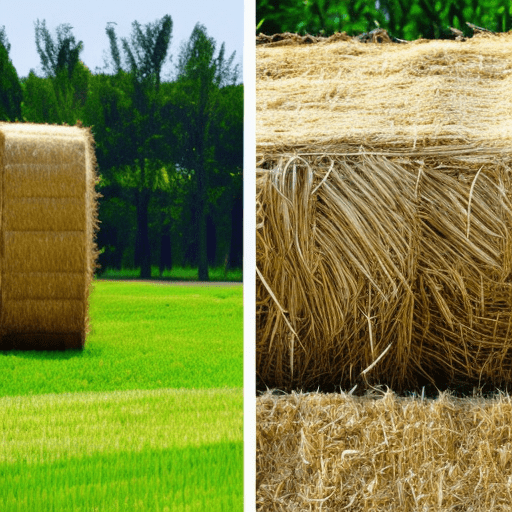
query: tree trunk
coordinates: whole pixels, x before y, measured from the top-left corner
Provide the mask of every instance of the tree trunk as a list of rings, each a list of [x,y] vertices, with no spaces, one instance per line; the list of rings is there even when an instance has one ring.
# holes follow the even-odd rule
[[[149,239],[148,218],[148,211],[150,192],[148,189],[144,188],[137,192],[137,244],[138,244],[137,248],[140,260],[140,266],[141,270],[140,277],[144,279],[151,279],[151,259]]]
[[[240,197],[235,199],[233,207],[231,211],[231,240],[230,263],[234,268],[243,267],[243,199]]]
[[[139,268],[141,265],[141,253],[140,246],[141,248],[140,237],[140,233],[138,227],[138,219],[137,221],[137,230],[135,236],[134,258],[134,268]],[[138,194],[137,192],[136,201],[136,206],[138,203]]]
[[[198,217],[198,277],[199,281],[209,281],[207,239],[207,193],[208,187],[205,149],[206,135],[206,118],[203,114],[203,122],[200,122],[196,146],[197,148],[197,158],[196,162],[198,203],[197,213]],[[204,108],[199,111],[205,112]]]
[[[160,275],[161,277],[164,271],[165,270],[172,270],[172,248],[171,241],[170,226],[166,225],[163,229],[161,236],[160,253],[160,263],[159,267]]]
[[[209,281],[207,246],[207,221],[206,200],[205,173],[205,168],[202,164],[198,170],[198,206],[197,210],[198,220],[198,277],[199,281]]]
[[[216,241],[217,241],[216,248],[215,266],[224,268],[224,277],[227,277],[227,272],[231,264],[230,260],[231,250],[232,221],[231,216],[231,203],[230,196],[227,195],[221,199],[223,207],[217,211],[216,220],[217,220]]]
[[[208,208],[206,217],[207,221],[206,223],[207,235],[207,249],[208,265],[214,267],[218,267],[217,257],[218,235],[217,231],[217,227],[210,213],[210,208]]]

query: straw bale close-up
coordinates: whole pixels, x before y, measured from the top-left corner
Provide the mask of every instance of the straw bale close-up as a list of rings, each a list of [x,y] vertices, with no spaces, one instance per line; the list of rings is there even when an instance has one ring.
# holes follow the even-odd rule
[[[353,40],[282,46],[262,45],[257,47],[257,278],[256,361],[258,388],[326,390],[358,388],[358,393],[371,385],[384,384],[399,392],[429,384],[439,387],[506,386],[512,382],[512,88],[512,34],[477,36],[467,41],[419,41],[407,44],[364,44]]]
[[[306,156],[283,158],[257,174],[258,197],[257,264],[257,367],[260,385],[288,389],[296,386],[305,389],[351,387],[357,383],[386,384],[398,390],[430,382],[440,385],[453,381],[486,382],[493,385],[512,381],[512,286],[509,279],[512,268],[512,212],[509,158],[499,155],[458,156],[458,149],[451,156],[445,147],[444,154],[416,155],[423,163],[419,165],[397,155]]]
[[[494,35],[482,34],[466,41],[420,40],[404,44],[365,44],[354,40],[328,41],[311,45],[258,46],[256,50],[256,136],[258,149],[277,146],[321,145],[326,152],[326,146],[350,141],[365,145],[385,144],[389,146],[439,145],[439,141],[464,142],[475,139],[505,146],[511,142],[512,134],[512,98],[510,91],[512,80],[512,33]]]
[[[257,460],[256,504],[259,512],[284,511],[338,512],[343,510],[367,512],[398,511],[409,512],[428,511],[509,511],[512,500],[512,434],[511,430],[512,400],[509,395],[499,394],[489,398],[478,397],[459,399],[444,393],[434,400],[421,397],[399,397],[389,391],[385,393],[356,397],[348,394],[296,393],[284,396],[277,396],[269,392],[257,399],[257,428],[256,432]]]
[[[0,233],[2,248],[0,262],[1,274],[0,279],[0,349],[50,349],[83,348],[88,330],[88,299],[97,255],[94,237],[97,226],[96,164],[92,136],[89,129],[78,127],[39,125],[20,123],[0,123],[0,170],[1,174]]]

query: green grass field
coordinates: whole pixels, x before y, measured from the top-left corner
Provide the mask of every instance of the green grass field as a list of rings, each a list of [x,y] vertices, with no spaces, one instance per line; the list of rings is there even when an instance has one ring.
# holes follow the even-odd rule
[[[183,280],[190,281],[198,281],[198,271],[197,267],[175,267],[171,270],[166,270],[160,275],[158,267],[152,265],[152,279],[160,280],[179,281]],[[210,281],[238,282],[242,282],[243,278],[243,273],[242,269],[235,268],[226,270],[222,268],[209,268],[209,275]],[[101,278],[114,279],[124,279],[139,278],[140,274],[140,269],[125,269],[119,270],[106,268],[102,274]]]
[[[53,352],[0,352],[0,512],[35,511],[83,512],[138,511],[234,511],[243,509],[243,332],[242,285],[208,286],[96,281],[90,308],[92,331],[83,351]]]

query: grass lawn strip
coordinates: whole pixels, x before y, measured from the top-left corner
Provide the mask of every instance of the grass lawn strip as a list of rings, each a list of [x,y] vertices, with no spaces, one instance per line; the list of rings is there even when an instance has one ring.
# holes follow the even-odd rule
[[[0,512],[68,512],[160,511],[164,512],[229,511],[243,509],[243,321],[242,286],[214,287],[155,286],[149,283],[96,282],[91,297],[92,332],[83,351],[53,352],[0,352],[0,498]]]
[[[243,394],[241,389],[187,390],[162,390],[5,397],[0,399],[0,511],[20,511],[37,505],[38,511],[55,510],[94,510],[94,506],[102,506],[97,510],[166,510],[188,510],[206,510],[214,506],[215,510],[240,509],[242,502],[241,484],[243,472]]]
[[[103,282],[96,282],[90,301],[90,311],[92,330],[83,351],[53,352],[13,352],[0,353],[0,396],[75,392],[173,388],[205,389],[210,388],[238,388],[243,386],[243,324],[242,285],[225,287],[210,287],[156,286],[149,283],[127,282]]]
[[[126,452],[121,454],[99,455],[90,458],[72,459],[64,463],[31,466],[13,465],[3,485],[0,505],[5,512],[25,512],[31,510],[41,512],[81,512],[148,511],[188,511],[192,512],[211,511],[240,511],[244,508],[241,484],[243,480],[243,441],[236,443],[221,443],[194,448],[155,451],[147,450],[136,453]]]
[[[103,393],[82,393],[59,395],[43,395],[28,397],[0,397],[0,464],[23,462],[27,464],[51,463],[63,458],[84,457],[99,453],[137,452],[147,448],[154,449],[183,448],[227,441],[241,441],[243,433],[243,395],[241,389],[179,390],[158,390]]]

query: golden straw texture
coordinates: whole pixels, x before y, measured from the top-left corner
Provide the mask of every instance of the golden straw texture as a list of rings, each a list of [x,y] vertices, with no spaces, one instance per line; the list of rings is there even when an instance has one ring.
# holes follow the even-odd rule
[[[421,40],[407,44],[367,44],[351,41],[328,42],[309,45],[273,47],[259,46],[256,50],[256,136],[259,150],[270,146],[315,144],[324,146],[350,141],[365,145],[385,144],[391,147],[395,145],[433,145],[445,140],[451,144],[475,139],[504,146],[510,145],[512,137],[512,97],[510,93],[512,66],[512,33],[497,35],[481,35],[466,41]]]
[[[497,385],[512,383],[512,185],[511,181],[512,89],[512,34],[481,37],[464,42],[439,41],[378,45],[351,41],[299,46],[257,48],[257,304],[256,363],[259,389],[330,389],[385,384],[400,392],[430,382],[439,386],[480,384]]]
[[[365,154],[357,156],[295,156],[271,162],[271,170],[260,169],[257,176],[257,273],[257,367],[260,385],[288,389],[297,386],[308,388],[341,386],[347,388],[362,380],[372,384],[385,383],[398,390],[429,380],[437,382],[482,380],[494,384],[512,381],[512,286],[510,282],[512,247],[512,217],[510,159],[502,155],[485,155],[474,149],[475,157],[461,157],[457,147],[450,156],[445,146],[443,154],[418,154],[415,159]]]
[[[78,127],[0,123],[1,147],[0,169],[2,186],[0,235],[1,239],[1,259],[0,348],[46,349],[83,348],[88,330],[88,298],[97,256],[94,235],[97,228],[97,202],[94,144],[90,130]]]
[[[347,394],[296,394],[277,396],[267,393],[257,399],[257,421],[256,425],[257,469],[256,502],[258,512],[290,511],[333,512],[345,511],[375,512],[462,511],[485,512],[509,511],[512,500],[512,433],[510,423],[512,415],[512,398],[506,394],[487,399],[481,397],[458,399],[443,393],[435,400],[418,397],[401,398],[389,392],[379,396],[354,397]]]

